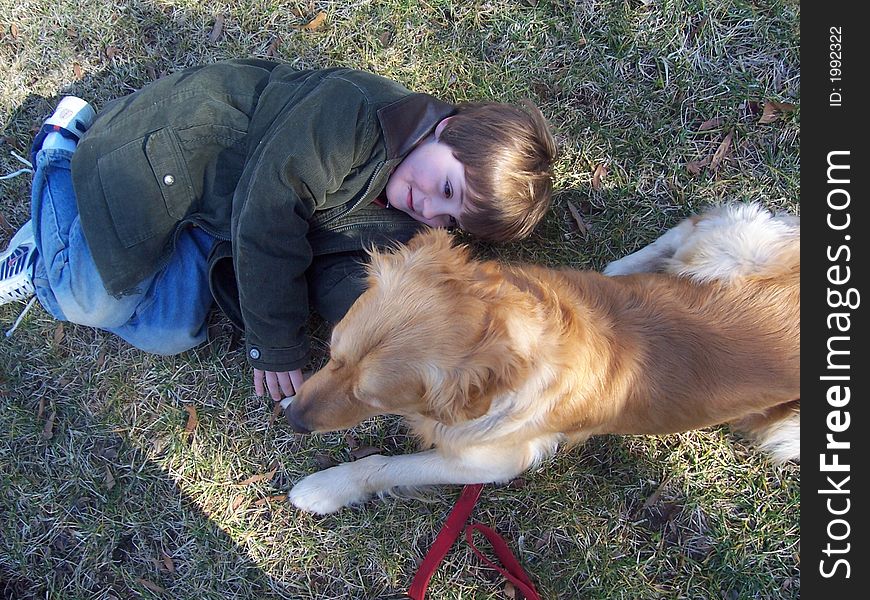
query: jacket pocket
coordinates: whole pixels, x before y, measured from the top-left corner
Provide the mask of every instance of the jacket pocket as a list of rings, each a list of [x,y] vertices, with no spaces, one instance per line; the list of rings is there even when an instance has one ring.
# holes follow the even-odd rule
[[[129,248],[157,235],[166,235],[174,229],[175,224],[186,216],[195,199],[187,167],[182,158],[179,142],[173,129],[164,128],[126,144],[98,159],[98,170],[103,190],[115,229],[122,244]]]

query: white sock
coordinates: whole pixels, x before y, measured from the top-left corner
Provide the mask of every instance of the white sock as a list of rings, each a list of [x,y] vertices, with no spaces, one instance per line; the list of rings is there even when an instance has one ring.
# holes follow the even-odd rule
[[[77,143],[75,140],[65,137],[55,130],[47,134],[42,144],[41,149],[59,148],[71,151],[75,150]]]

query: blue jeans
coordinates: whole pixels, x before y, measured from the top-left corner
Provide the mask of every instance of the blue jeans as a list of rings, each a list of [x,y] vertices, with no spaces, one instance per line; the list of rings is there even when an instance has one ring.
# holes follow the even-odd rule
[[[40,150],[36,158],[31,213],[36,243],[39,254],[34,273],[36,294],[42,306],[56,319],[99,328],[117,335],[132,345],[147,352],[169,355],[184,351],[205,341],[207,316],[213,302],[208,283],[207,259],[216,239],[197,228],[184,229],[178,237],[174,253],[166,266],[141,282],[132,294],[116,297],[106,293],[82,231],[72,181],[70,166],[71,151],[52,148]]]

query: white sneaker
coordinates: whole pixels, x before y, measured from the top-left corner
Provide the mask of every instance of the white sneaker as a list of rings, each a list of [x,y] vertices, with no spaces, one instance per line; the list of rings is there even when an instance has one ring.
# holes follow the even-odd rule
[[[73,96],[64,96],[58,104],[54,112],[44,123],[35,137],[31,149],[31,162],[35,165],[35,154],[40,150],[47,135],[52,132],[56,132],[76,143],[93,123],[96,116],[95,111],[91,105],[83,99]]]
[[[34,264],[37,257],[37,252],[33,232],[32,221],[27,221],[10,241],[6,249],[0,256],[0,306],[15,301],[26,300],[34,294],[33,275]]]

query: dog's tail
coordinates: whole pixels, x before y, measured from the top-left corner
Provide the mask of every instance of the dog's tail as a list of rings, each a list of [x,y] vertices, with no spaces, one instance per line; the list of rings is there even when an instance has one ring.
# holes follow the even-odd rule
[[[800,461],[800,399],[769,408],[766,412],[750,415],[731,424],[734,428],[748,436],[764,451],[769,454],[776,462]]]

